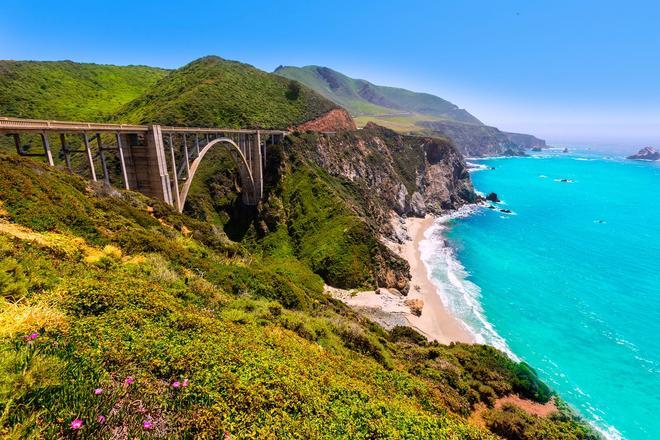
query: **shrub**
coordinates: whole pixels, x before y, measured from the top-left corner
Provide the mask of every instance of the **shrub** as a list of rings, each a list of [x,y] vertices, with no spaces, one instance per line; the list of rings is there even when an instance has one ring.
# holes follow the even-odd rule
[[[387,368],[392,368],[393,366],[391,358],[381,343],[374,337],[368,334],[358,326],[352,325],[342,328],[338,328],[336,332],[341,338],[347,347],[359,353],[368,355]]]
[[[515,364],[514,369],[515,379],[512,381],[514,390],[522,396],[529,398],[542,403],[548,402],[553,395],[553,394],[549,387],[539,379],[535,371],[530,366],[523,362]]]
[[[5,258],[0,261],[0,295],[11,300],[15,301],[27,295],[27,280],[22,267],[14,258],[8,257],[10,258]]]
[[[426,337],[411,327],[405,326],[395,326],[390,332],[390,337],[394,342],[403,341],[407,341],[414,344],[419,345],[426,345],[427,341]]]

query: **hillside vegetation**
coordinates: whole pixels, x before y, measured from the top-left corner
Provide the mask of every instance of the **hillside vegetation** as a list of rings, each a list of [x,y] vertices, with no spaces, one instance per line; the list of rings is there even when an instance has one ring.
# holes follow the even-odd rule
[[[108,122],[121,107],[139,96],[169,72],[163,69],[141,66],[119,66],[76,63],[68,61],[48,62],[20,61],[0,61],[0,116],[40,119]]]
[[[316,66],[295,67],[287,66],[279,66],[274,73],[290,79],[294,79],[310,87],[329,99],[344,107],[355,116],[372,116],[397,114],[401,117],[413,117],[417,115],[424,115],[436,118],[480,125],[482,123],[469,113],[450,102],[430,94],[413,92],[405,89],[375,85],[365,80],[352,78],[326,67]]]
[[[353,116],[357,125],[364,128],[371,121],[401,133],[441,136],[450,139],[463,154],[467,157],[509,154],[521,154],[524,149],[545,146],[545,141],[530,135],[502,132],[496,128],[484,125],[474,116],[450,102],[431,94],[414,92],[404,89],[374,85],[366,80],[354,79],[326,67],[314,66],[297,67],[279,66],[274,73],[299,81],[336,103],[346,108]]]
[[[143,95],[129,104],[119,115],[121,121],[146,123],[157,122],[161,124],[191,126],[235,128],[272,128],[285,129],[316,118],[338,106],[297,82],[264,72],[249,65],[212,56],[199,59],[173,72],[154,85]]]
[[[106,189],[31,161],[0,155],[0,388],[0,434],[10,438],[83,436],[99,438],[168,437],[220,437],[226,432],[234,438],[494,438],[485,428],[470,424],[467,418],[477,404],[491,406],[496,398],[513,392],[541,402],[549,400],[549,391],[524,364],[516,364],[496,350],[487,346],[430,344],[412,330],[400,328],[388,333],[323,294],[321,279],[311,271],[307,263],[289,255],[258,256],[226,238],[222,231],[134,193]],[[545,419],[492,408],[485,418],[501,436],[521,431],[510,438],[589,438],[589,431],[565,411]]]

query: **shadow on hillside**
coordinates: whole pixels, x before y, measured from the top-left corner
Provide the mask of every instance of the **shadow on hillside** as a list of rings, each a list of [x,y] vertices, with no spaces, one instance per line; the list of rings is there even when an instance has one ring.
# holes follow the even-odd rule
[[[257,206],[246,206],[242,201],[241,197],[237,197],[234,203],[228,210],[229,220],[224,226],[224,230],[230,240],[240,242],[245,237],[257,216],[258,210]]]

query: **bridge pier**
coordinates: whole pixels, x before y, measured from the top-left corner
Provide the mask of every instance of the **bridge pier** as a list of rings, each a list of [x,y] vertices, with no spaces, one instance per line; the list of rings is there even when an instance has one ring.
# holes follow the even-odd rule
[[[174,205],[171,187],[161,129],[159,125],[149,126],[149,129],[144,135],[144,139],[141,143],[139,137],[131,134],[123,135],[124,141],[122,143],[129,146],[124,172],[128,178],[129,187],[150,197],[158,199],[170,205]]]

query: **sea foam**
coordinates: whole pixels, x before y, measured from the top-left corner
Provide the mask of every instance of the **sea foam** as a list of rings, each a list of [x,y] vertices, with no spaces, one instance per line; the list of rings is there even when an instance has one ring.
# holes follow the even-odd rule
[[[424,238],[419,245],[420,256],[427,270],[429,277],[442,301],[452,314],[460,320],[468,331],[474,336],[476,342],[491,345],[506,353],[515,361],[521,361],[511,350],[504,339],[497,332],[493,326],[487,319],[480,301],[481,293],[480,288],[469,280],[469,273],[456,257],[454,249],[447,242],[443,234],[447,230],[449,222],[454,219],[476,214],[484,208],[479,205],[467,205],[450,214],[437,218],[433,225],[425,231]]]

